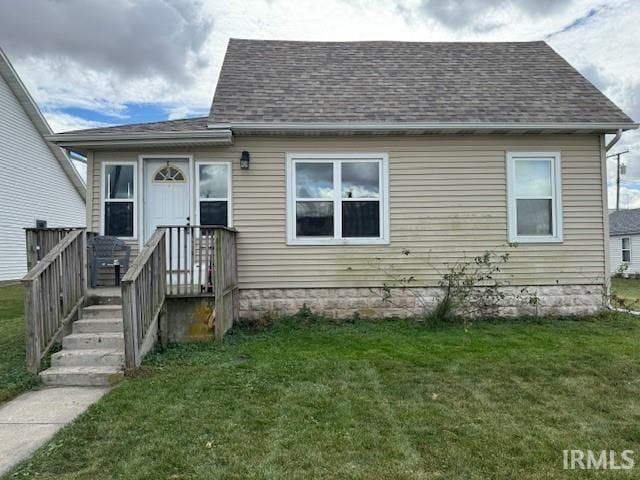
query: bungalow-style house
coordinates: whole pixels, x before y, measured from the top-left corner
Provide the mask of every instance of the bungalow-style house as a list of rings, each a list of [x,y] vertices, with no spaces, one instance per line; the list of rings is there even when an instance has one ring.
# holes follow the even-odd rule
[[[402,315],[417,313],[425,306],[393,279],[409,276],[429,306],[449,265],[490,251],[509,252],[509,260],[496,275],[503,281],[500,314],[531,313],[531,305],[514,300],[525,287],[535,295],[538,313],[579,314],[596,312],[606,305],[605,293],[609,275],[606,151],[605,135],[637,128],[636,124],[544,42],[502,43],[314,42],[230,40],[208,117],[85,130],[48,136],[53,143],[86,155],[88,161],[86,222],[88,230],[122,239],[131,247],[134,260],[122,283],[122,304],[84,308],[83,317],[123,315],[126,365],[136,366],[168,316],[169,325],[186,314],[185,297],[215,295],[215,315],[204,314],[201,323],[215,324],[215,336],[222,336],[234,317],[256,318],[306,309],[332,317]],[[106,344],[85,335],[65,341],[65,346]],[[214,241],[207,232],[216,225]]]
[[[44,137],[53,134],[49,126],[3,51],[0,48],[0,167],[3,173],[0,183],[0,282],[19,280],[27,271],[27,259],[25,245],[25,228],[83,226],[85,219],[85,185],[70,159],[62,149],[46,141]]]
[[[640,275],[640,208],[615,211],[609,214],[610,231],[609,250],[610,259],[609,266],[612,274],[635,275]]]

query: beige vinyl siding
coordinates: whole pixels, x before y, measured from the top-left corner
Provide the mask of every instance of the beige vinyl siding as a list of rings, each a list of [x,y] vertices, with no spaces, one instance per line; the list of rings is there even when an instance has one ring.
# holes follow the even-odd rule
[[[495,249],[505,250],[507,237],[506,152],[510,150],[561,151],[564,225],[564,242],[559,244],[531,244],[510,248],[511,260],[503,267],[503,278],[515,285],[602,284],[605,272],[602,182],[599,136],[594,135],[431,135],[427,136],[285,137],[235,137],[233,146],[184,151],[171,150],[167,153],[193,154],[196,160],[232,161],[233,165],[233,222],[238,231],[238,267],[241,288],[333,287],[379,286],[390,280],[387,271],[393,270],[395,276],[414,275],[417,284],[434,285],[448,264]],[[286,241],[286,152],[364,152],[389,153],[390,246],[287,246]],[[93,172],[99,176],[101,162],[107,160],[136,160],[140,152],[96,152]],[[251,152],[251,168],[247,171],[240,170],[238,161],[242,150]],[[93,225],[99,227],[100,192],[94,192]],[[409,256],[402,255],[403,248],[411,251]]]

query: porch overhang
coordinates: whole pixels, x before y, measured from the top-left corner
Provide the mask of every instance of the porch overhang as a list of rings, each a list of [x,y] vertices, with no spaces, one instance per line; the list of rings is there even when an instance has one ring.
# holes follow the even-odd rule
[[[67,134],[63,133],[50,135],[44,137],[54,144],[67,149],[83,153],[89,150],[120,149],[130,148],[179,147],[222,146],[233,144],[233,137],[231,129],[214,129],[212,130],[165,132],[105,133]]]
[[[640,124],[634,123],[483,123],[479,122],[433,123],[333,123],[271,122],[239,122],[237,123],[211,123],[207,125],[211,131],[230,130],[235,135],[382,135],[399,134],[412,135],[435,134],[555,134],[559,133],[582,134],[592,134],[615,133],[619,130],[630,130],[638,128]]]

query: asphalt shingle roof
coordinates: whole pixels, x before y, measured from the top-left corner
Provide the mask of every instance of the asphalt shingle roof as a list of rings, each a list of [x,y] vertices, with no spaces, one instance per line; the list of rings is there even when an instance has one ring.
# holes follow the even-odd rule
[[[610,230],[610,235],[625,235],[640,234],[640,208],[636,209],[632,209],[615,211],[609,214]]]
[[[632,123],[631,119],[544,42],[472,43],[416,42],[303,42],[230,39],[212,104],[210,119],[213,123],[260,122],[496,122],[519,123]]]
[[[86,134],[94,134],[141,133],[164,132],[171,132],[207,130],[208,121],[208,117],[193,118],[164,121],[148,123],[144,123],[121,125],[109,127],[101,127],[68,132],[62,134],[75,134],[79,133]]]

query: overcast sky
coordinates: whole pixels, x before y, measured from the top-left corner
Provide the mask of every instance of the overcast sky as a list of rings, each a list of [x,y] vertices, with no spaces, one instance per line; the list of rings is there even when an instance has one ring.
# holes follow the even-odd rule
[[[228,37],[306,40],[517,41],[545,40],[635,120],[640,122],[640,2],[636,0],[349,0],[253,0],[239,1],[217,0],[0,0],[0,43],[55,131],[60,131],[112,124],[151,121],[207,115]],[[630,148],[632,153],[624,156],[628,168],[622,191],[622,207],[640,207],[640,132],[626,133],[614,151]],[[610,183],[616,173],[611,161],[609,167]],[[610,206],[615,194],[614,189],[610,188]]]

